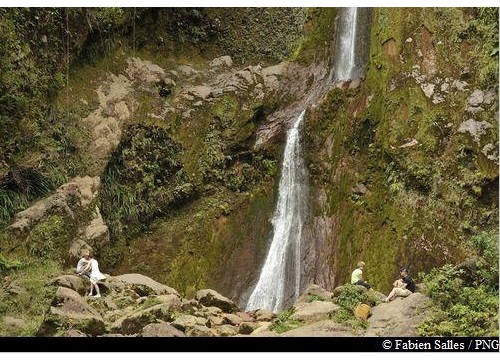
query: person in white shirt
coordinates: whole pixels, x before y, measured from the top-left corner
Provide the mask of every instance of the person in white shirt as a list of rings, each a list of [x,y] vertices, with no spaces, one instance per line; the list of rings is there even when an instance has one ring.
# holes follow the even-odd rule
[[[99,287],[97,283],[101,280],[105,280],[106,276],[100,272],[97,259],[94,259],[90,254],[85,258],[88,258],[88,262],[79,274],[89,274],[90,282],[90,291],[88,295],[97,298],[101,298]],[[93,290],[97,293],[93,296]]]

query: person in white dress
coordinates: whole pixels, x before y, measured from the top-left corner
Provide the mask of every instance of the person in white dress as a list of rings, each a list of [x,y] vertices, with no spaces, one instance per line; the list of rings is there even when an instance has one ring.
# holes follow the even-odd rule
[[[84,269],[83,268],[83,272],[90,272],[90,289],[89,296],[96,297],[94,298],[99,298],[101,297],[100,292],[99,286],[98,286],[97,282],[106,278],[106,276],[100,272],[98,264],[98,261],[92,257],[92,255],[89,256],[90,259],[88,263]],[[95,290],[96,294],[92,295],[93,294],[93,290]]]

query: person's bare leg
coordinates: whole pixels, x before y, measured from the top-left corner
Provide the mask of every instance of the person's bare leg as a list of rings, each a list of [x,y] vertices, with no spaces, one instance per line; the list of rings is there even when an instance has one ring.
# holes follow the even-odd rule
[[[396,287],[395,289],[394,287],[387,297],[385,302],[390,302],[394,296],[396,291]]]

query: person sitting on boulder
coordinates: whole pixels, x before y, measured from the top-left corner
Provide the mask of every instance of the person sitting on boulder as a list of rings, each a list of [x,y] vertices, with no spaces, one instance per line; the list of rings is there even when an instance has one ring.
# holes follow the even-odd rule
[[[97,282],[106,278],[106,276],[100,272],[97,260],[93,258],[93,256],[89,254],[88,257],[90,260],[82,271],[82,273],[90,273],[90,291],[88,295],[97,298],[101,298],[99,287]],[[92,295],[95,288],[96,295]]]
[[[405,267],[403,267],[400,272],[401,278],[397,279],[393,284],[393,288],[385,300],[385,302],[389,302],[399,296],[402,297],[406,297],[415,291],[415,284],[413,280],[409,275],[408,269]]]
[[[361,285],[368,289],[368,290],[371,289],[371,285],[364,281],[363,278],[363,271],[365,264],[362,260],[357,263],[357,268],[352,272],[351,277],[351,284],[356,285]]]

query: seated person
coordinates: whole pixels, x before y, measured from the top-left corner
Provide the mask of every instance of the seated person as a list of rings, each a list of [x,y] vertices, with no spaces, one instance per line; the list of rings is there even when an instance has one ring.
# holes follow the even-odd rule
[[[363,261],[359,261],[357,265],[357,268],[352,272],[351,277],[351,284],[356,285],[361,285],[370,290],[371,286],[371,285],[364,281],[363,278],[363,271],[365,264]]]
[[[396,280],[393,284],[393,288],[385,300],[385,302],[389,302],[399,296],[401,297],[405,297],[409,295],[415,291],[415,284],[413,280],[410,276],[407,268],[402,268],[400,274],[401,278]]]

